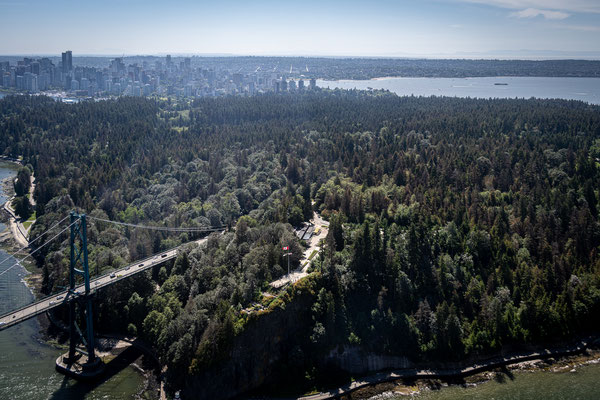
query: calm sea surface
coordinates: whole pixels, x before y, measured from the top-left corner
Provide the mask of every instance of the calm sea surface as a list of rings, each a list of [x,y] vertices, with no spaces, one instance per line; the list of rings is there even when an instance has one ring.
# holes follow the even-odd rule
[[[84,399],[88,400],[113,399],[119,400],[132,399],[143,386],[143,377],[130,367],[125,368],[97,386],[78,383],[57,373],[54,368],[56,358],[63,352],[42,342],[39,335],[39,325],[36,319],[31,319],[0,332],[0,399],[15,400],[48,400]],[[33,301],[33,296],[22,280],[26,274],[25,269],[19,266],[0,276],[0,314]],[[15,259],[0,249],[0,273],[15,264]],[[0,180],[16,175],[15,165],[0,163]],[[5,194],[0,190],[0,205],[6,200]],[[0,232],[7,228],[4,224],[0,224]]]
[[[372,80],[347,80],[331,81],[317,80],[317,86],[326,88],[359,89],[386,89],[399,95],[468,97],[477,98],[554,98],[584,101],[593,104],[600,104],[600,78],[503,77],[459,78],[396,78],[380,78]],[[503,85],[495,85],[499,82]]]
[[[564,371],[564,372],[539,371],[533,372],[515,372],[512,377],[504,376],[498,380],[493,380],[474,387],[465,388],[457,386],[445,387],[440,390],[426,391],[412,398],[419,400],[458,400],[462,399],[485,400],[595,400],[600,398],[600,364],[593,364],[577,368],[575,372]],[[406,399],[406,396],[400,396],[394,400]]]

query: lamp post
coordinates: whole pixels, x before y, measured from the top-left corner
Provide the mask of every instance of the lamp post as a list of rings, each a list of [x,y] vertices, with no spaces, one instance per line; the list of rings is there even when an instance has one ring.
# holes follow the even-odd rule
[[[283,253],[283,257],[286,257],[287,255],[288,267],[288,277],[290,273],[290,255],[292,255],[292,252],[288,252],[284,254]],[[282,249],[283,251],[287,251],[289,250],[289,246],[283,246]]]

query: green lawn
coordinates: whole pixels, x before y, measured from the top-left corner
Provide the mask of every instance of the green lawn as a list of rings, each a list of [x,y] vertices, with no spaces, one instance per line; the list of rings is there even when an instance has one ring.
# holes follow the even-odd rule
[[[23,222],[23,226],[26,230],[35,222],[36,218],[36,212],[34,211],[33,213],[27,221]]]

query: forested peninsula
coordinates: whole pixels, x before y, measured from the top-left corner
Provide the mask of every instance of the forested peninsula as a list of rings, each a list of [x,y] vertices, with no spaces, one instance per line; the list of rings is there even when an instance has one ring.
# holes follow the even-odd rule
[[[36,221],[29,239],[34,239],[75,208],[97,218],[127,223],[173,227],[228,226],[225,233],[211,235],[205,247],[191,244],[173,261],[102,290],[95,299],[96,328],[141,337],[155,349],[164,368],[169,391],[182,390],[193,398],[228,398],[256,389],[275,391],[290,387],[297,395],[327,385],[335,377],[349,377],[355,367],[368,372],[367,356],[431,365],[493,355],[508,347],[554,343],[584,334],[596,334],[600,327],[600,220],[600,107],[570,100],[490,100],[429,97],[400,97],[381,91],[318,90],[304,93],[197,99],[190,102],[126,97],[113,100],[64,104],[42,96],[11,96],[0,100],[0,154],[22,160],[35,175]],[[90,270],[96,275],[199,237],[198,233],[151,231],[95,221],[88,226]],[[292,268],[298,268],[304,246],[292,229],[311,217],[314,210],[329,222],[329,232],[306,277],[279,290],[268,284],[288,272],[282,246],[290,246]],[[34,255],[42,274],[42,291],[50,294],[66,284],[69,269],[68,233]],[[349,368],[348,354],[357,355]]]

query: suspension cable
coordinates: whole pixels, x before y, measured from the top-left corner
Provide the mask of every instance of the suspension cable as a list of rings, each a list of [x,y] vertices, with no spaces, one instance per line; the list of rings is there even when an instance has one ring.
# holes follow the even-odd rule
[[[43,244],[19,260],[14,264],[10,267],[0,273],[0,277],[1,276],[6,273],[10,270],[18,265],[19,265],[25,260],[28,258],[32,257],[33,255],[51,242],[56,238],[66,231],[72,226],[78,222],[79,221],[75,221],[69,225]]]
[[[136,224],[127,223],[114,221],[106,219],[94,217],[88,215],[87,218],[98,221],[100,221],[117,225],[126,226],[136,228],[155,230],[161,231],[180,232],[209,232],[222,230],[226,228],[226,226],[220,226],[204,228],[188,227],[190,228],[181,228],[165,227]]]
[[[27,246],[25,246],[10,254],[4,259],[0,262],[0,264],[2,264],[6,261],[18,254],[29,247],[35,242],[42,238],[42,237],[55,228],[67,219],[69,215],[53,225],[52,227],[48,229],[33,240],[29,242]]]

